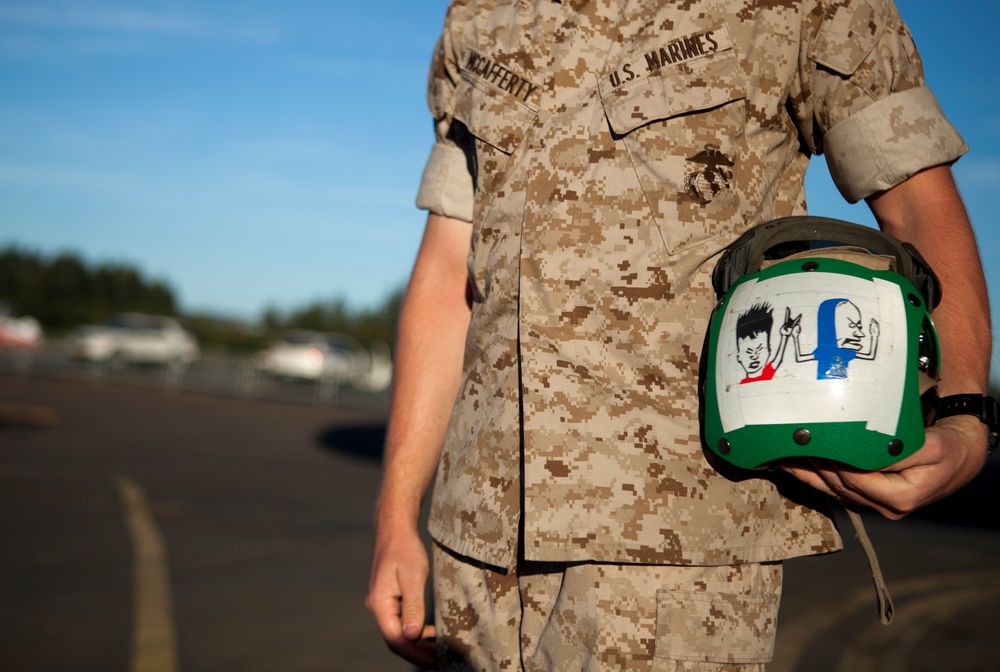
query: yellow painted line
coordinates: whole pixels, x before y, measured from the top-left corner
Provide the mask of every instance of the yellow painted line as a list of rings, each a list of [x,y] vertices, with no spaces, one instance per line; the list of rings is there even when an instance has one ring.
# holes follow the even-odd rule
[[[134,610],[132,648],[130,672],[178,672],[177,649],[165,545],[149,509],[144,493],[138,484],[128,477],[117,476],[116,481],[123,505],[126,525],[131,535],[133,546]]]

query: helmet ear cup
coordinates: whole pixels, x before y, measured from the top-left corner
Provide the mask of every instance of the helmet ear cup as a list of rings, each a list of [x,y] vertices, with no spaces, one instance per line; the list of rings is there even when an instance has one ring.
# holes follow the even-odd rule
[[[936,331],[930,316],[926,316],[918,335],[917,356],[917,364],[922,413],[925,427],[934,424],[936,417],[938,395],[936,386],[940,379],[940,347]]]
[[[756,468],[776,460],[805,456],[837,460],[860,469],[881,469],[913,453],[923,444],[926,399],[932,397],[940,367],[938,340],[929,311],[940,291],[929,296],[898,270],[904,268],[926,279],[928,288],[936,283],[932,273],[895,240],[876,245],[867,239],[889,238],[872,228],[853,240],[864,245],[851,245],[843,234],[830,246],[810,240],[807,252],[798,243],[809,234],[826,231],[822,226],[796,230],[785,219],[754,244],[755,232],[742,236],[722,257],[712,276],[717,289],[728,285],[711,317],[702,364],[702,434],[707,449],[715,456],[738,467]],[[754,250],[762,241],[761,249],[785,246],[778,261]],[[745,263],[747,270],[734,280],[731,275]]]

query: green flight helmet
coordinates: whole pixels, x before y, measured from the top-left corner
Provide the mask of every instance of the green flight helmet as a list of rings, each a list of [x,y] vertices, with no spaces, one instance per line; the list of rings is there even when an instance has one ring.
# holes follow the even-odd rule
[[[914,248],[874,229],[824,217],[786,217],[754,227],[726,249],[713,272],[713,284],[720,301],[711,317],[703,366],[702,407],[703,437],[708,448],[725,461],[743,468],[761,468],[773,461],[803,456],[835,460],[863,470],[883,469],[917,451],[924,443],[924,419],[933,401],[939,366],[939,344],[930,313],[940,300],[941,286],[930,268]]]

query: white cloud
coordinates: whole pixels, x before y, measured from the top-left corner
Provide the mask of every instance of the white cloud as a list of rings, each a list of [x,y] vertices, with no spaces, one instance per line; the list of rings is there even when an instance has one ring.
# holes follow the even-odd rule
[[[0,164],[0,187],[5,186],[27,188],[41,187],[46,189],[59,188],[81,188],[91,190],[120,190],[127,181],[118,176],[103,175],[88,169],[53,166],[40,167],[14,164]]]
[[[155,12],[110,8],[86,8],[34,4],[8,4],[0,7],[0,23],[53,30],[91,30],[123,33],[160,34],[187,37],[204,35],[208,30],[204,22],[193,16],[177,13]]]

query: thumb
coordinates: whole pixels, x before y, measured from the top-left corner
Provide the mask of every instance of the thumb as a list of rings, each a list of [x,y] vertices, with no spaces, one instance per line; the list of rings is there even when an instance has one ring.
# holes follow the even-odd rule
[[[401,615],[402,633],[405,638],[411,640],[416,640],[420,638],[425,624],[425,604],[424,595],[425,579],[421,577],[399,577],[402,591]]]

